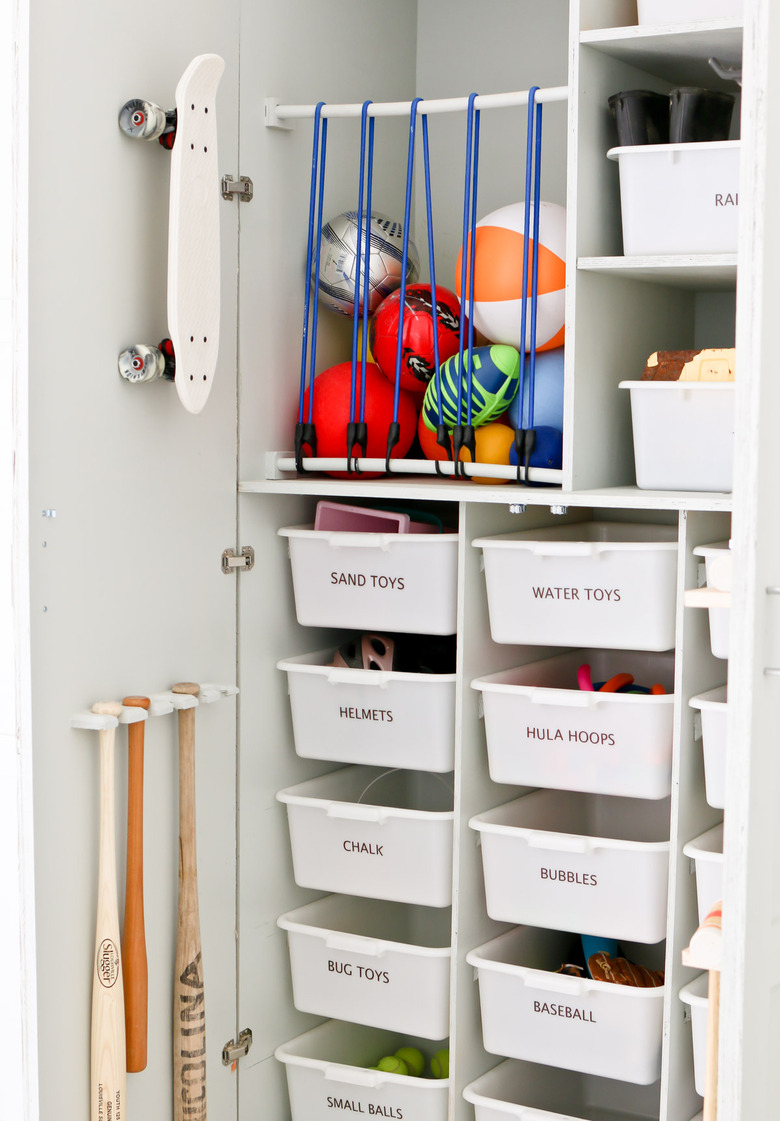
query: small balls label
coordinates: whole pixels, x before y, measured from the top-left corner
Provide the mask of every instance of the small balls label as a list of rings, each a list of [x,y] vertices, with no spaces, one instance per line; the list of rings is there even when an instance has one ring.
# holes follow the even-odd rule
[[[326,1100],[327,1108],[385,1118],[395,1121],[403,1121],[403,1112],[401,1108],[367,1102],[356,1099],[328,1096]]]
[[[405,578],[401,576],[394,576],[359,573],[331,571],[330,576],[330,585],[336,585],[360,588],[376,589],[392,591],[405,591]]]
[[[363,980],[380,984],[390,984],[389,973],[385,970],[377,970],[373,968],[353,964],[349,962],[340,962],[328,959],[328,972],[338,974],[358,980]]]

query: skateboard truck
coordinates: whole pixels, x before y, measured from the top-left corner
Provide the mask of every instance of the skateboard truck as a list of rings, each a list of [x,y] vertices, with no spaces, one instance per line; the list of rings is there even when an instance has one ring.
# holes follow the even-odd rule
[[[121,351],[118,362],[119,371],[122,377],[133,383],[151,382],[161,378],[171,381],[175,381],[175,354],[171,340],[166,338],[161,341],[158,348],[141,343]]]
[[[225,66],[222,57],[207,53],[192,60],[176,86],[175,109],[167,111],[151,101],[136,98],[125,102],[119,113],[119,127],[131,140],[156,140],[171,153],[171,164],[168,233],[167,331],[169,336],[156,347],[140,343],[121,352],[118,359],[119,373],[130,382],[143,383],[161,379],[173,381],[184,409],[196,415],[203,409],[212,387],[218,359],[220,324],[220,252],[219,211],[222,189],[218,171],[216,93]]]

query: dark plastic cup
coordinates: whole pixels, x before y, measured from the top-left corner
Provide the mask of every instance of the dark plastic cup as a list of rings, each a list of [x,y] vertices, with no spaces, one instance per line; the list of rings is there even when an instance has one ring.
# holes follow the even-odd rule
[[[692,87],[683,87],[671,91],[670,97],[669,138],[671,143],[689,143],[723,141],[728,140],[735,99],[734,95]]]
[[[616,124],[619,146],[662,144],[669,142],[669,99],[667,95],[645,90],[620,91],[610,97],[608,102],[610,111]]]

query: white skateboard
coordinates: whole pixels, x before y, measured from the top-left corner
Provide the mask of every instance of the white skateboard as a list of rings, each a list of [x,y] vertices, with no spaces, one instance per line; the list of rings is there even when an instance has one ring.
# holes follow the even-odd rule
[[[224,68],[224,60],[215,54],[197,56],[186,69],[175,90],[176,109],[168,113],[153,103],[137,99],[127,102],[120,111],[119,125],[132,139],[159,139],[161,145],[172,150],[169,214],[167,308],[169,338],[156,347],[140,344],[123,351],[119,358],[119,372],[131,382],[149,382],[161,377],[174,381],[181,402],[190,413],[199,413],[204,407],[214,380],[219,344],[220,314],[220,258],[219,213],[220,183],[218,171],[215,96]]]

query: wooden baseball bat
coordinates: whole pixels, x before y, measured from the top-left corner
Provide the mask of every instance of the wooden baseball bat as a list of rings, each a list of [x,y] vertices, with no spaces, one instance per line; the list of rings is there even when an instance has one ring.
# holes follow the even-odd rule
[[[174,984],[174,1078],[173,1113],[174,1121],[206,1121],[206,1040],[204,995],[198,901],[195,804],[195,709],[178,710],[179,752],[179,883],[177,937]],[[199,685],[191,683],[181,683],[173,686],[173,693],[199,695]]]
[[[114,728],[99,731],[100,753],[100,828],[96,931],[92,1000],[91,1041],[91,1094],[90,1121],[125,1121],[126,1062],[124,1009],[117,888],[115,840],[115,825]],[[118,702],[98,702],[91,708],[94,713],[118,717],[122,707]]]
[[[145,719],[128,725],[128,807],[125,908],[122,941],[122,959],[124,971],[124,991],[127,1058],[126,1068],[128,1072],[141,1072],[147,1065],[148,974],[145,932],[143,886],[143,803]],[[128,696],[123,699],[123,706],[149,709],[150,701],[148,697]]]

